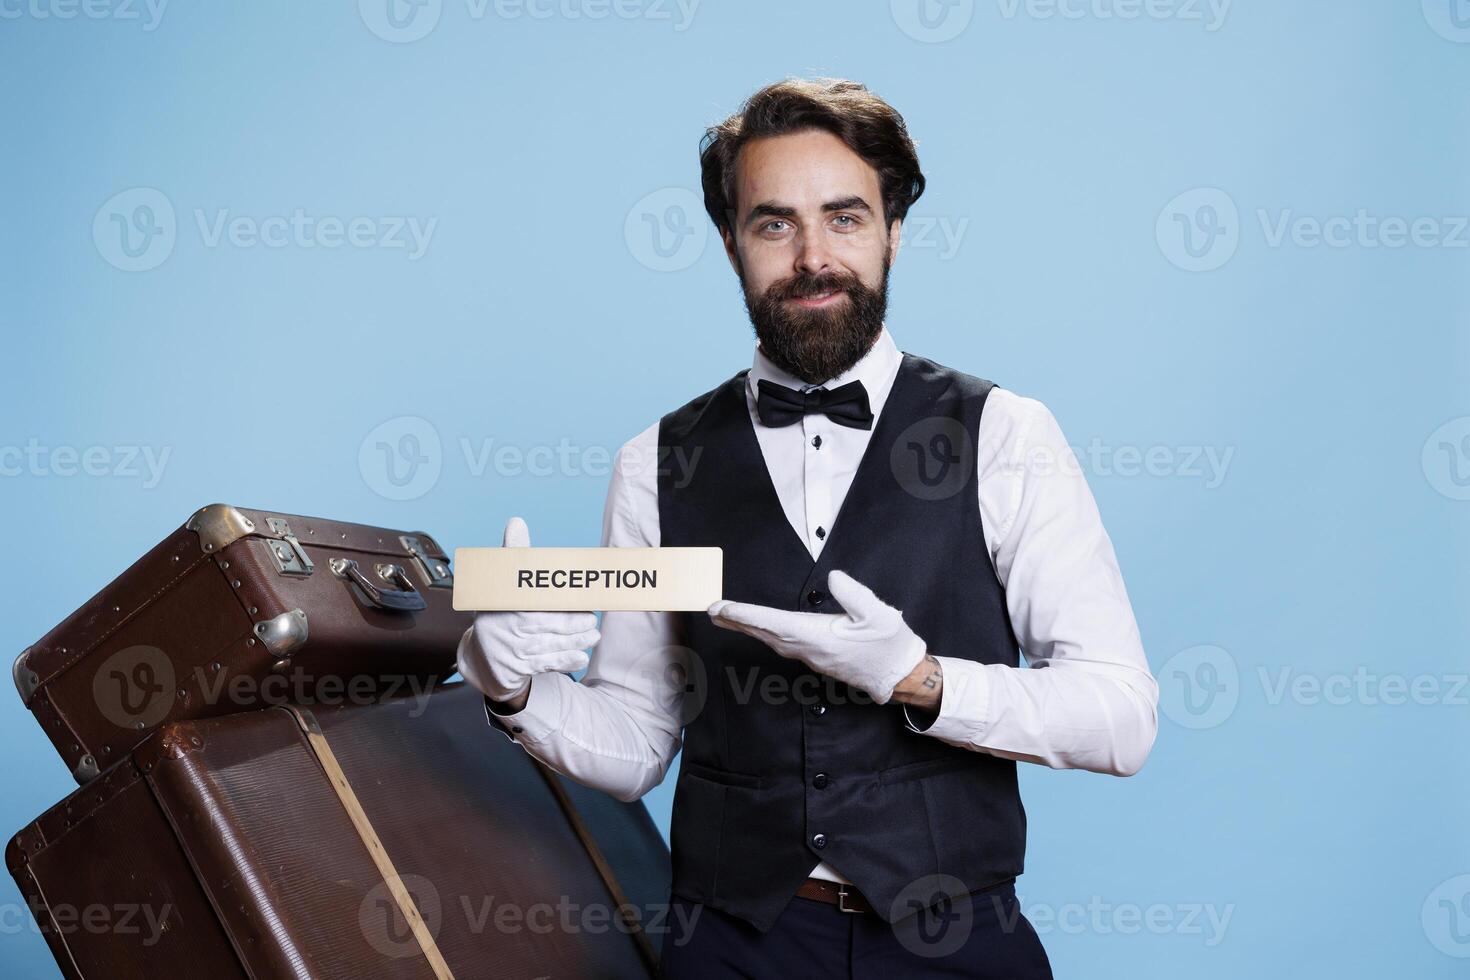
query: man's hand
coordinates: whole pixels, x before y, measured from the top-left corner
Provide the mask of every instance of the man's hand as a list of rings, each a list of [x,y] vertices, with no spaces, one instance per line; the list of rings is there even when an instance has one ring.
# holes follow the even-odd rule
[[[807,613],[723,600],[714,603],[707,611],[716,625],[743,633],[763,642],[780,655],[802,661],[810,668],[867,693],[879,704],[887,703],[898,684],[906,679],[924,660],[926,645],[905,623],[900,611],[882,602],[871,590],[840,570],[829,573],[828,590],[846,611],[842,614]]]
[[[469,684],[496,702],[508,702],[512,710],[523,708],[531,677],[543,672],[573,672],[586,667],[590,660],[584,649],[595,645],[601,637],[592,612],[481,612],[476,615],[473,626],[474,642],[461,643],[458,659],[458,670]],[[507,523],[503,538],[504,547],[529,547],[529,529],[521,518],[513,517]]]

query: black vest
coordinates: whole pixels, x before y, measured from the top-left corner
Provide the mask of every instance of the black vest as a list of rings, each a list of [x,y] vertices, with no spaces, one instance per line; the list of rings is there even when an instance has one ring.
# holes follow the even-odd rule
[[[929,875],[949,875],[972,890],[1018,875],[1023,869],[1025,822],[1013,761],[953,746],[907,728],[900,702],[877,705],[867,695],[775,653],[757,640],[715,626],[702,612],[681,614],[686,644],[697,657],[689,696],[704,701],[687,724],[672,813],[673,893],[721,909],[766,931],[819,859],[845,874],[890,922],[914,909],[890,910],[905,887]],[[661,419],[658,498],[662,546],[721,546],[725,598],[794,610],[841,613],[825,586],[829,570],[844,570],[899,610],[932,654],[1016,667],[1017,645],[982,533],[975,467],[975,436],[991,383],[905,353],[867,448],[816,562],[787,520],[763,460],[745,398],[746,370]]]

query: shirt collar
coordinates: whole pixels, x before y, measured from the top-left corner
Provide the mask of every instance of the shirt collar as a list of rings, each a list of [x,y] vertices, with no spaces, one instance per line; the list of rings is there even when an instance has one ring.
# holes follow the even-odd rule
[[[897,372],[902,356],[885,324],[871,348],[858,362],[846,371],[819,386],[832,390],[854,380],[861,381],[868,395],[870,408],[875,416],[880,412]],[[752,365],[747,378],[747,390],[752,399],[758,392],[757,383],[763,379],[797,390],[815,387],[788,373],[771,362],[757,344]]]

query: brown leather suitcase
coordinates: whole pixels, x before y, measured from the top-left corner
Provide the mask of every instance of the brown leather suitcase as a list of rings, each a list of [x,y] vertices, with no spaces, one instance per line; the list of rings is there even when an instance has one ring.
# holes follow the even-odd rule
[[[166,723],[130,754],[14,836],[5,859],[66,978],[424,978],[645,978],[653,975],[670,881],[669,853],[642,803],[623,803],[552,772],[488,725],[480,694],[458,682],[423,699],[409,695],[374,705],[309,709],[284,705],[226,717]]]
[[[429,535],[213,504],[201,510],[17,659],[12,670],[17,690],[81,784],[95,777],[166,721],[214,716],[279,703],[364,702],[398,689],[421,688],[454,673],[457,641],[472,619],[451,609],[452,579],[447,554]]]

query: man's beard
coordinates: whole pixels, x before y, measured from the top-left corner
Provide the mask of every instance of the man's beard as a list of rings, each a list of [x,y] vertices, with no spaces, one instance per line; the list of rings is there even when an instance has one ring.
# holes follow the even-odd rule
[[[763,353],[774,365],[810,384],[821,384],[846,372],[866,354],[882,331],[887,301],[889,264],[885,255],[880,287],[873,291],[856,276],[843,270],[816,277],[803,273],[772,284],[754,304],[741,276],[745,304]],[[845,292],[848,298],[817,309],[785,302],[788,298],[816,295],[834,289]]]

